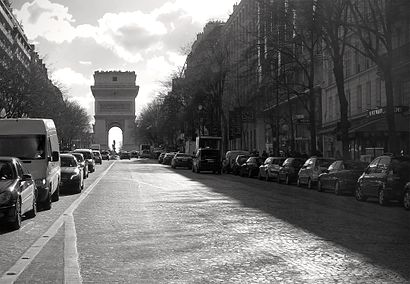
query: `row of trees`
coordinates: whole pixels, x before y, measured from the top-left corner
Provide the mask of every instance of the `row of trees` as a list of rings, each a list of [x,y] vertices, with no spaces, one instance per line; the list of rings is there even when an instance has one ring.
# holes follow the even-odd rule
[[[62,88],[51,82],[48,77],[47,72],[41,61],[32,60],[28,71],[20,62],[10,60],[8,56],[4,54],[1,59],[2,65],[2,70],[0,78],[0,118],[19,118],[23,117],[36,118],[48,118],[54,120],[62,146],[69,147],[74,139],[79,139],[87,137],[90,130],[90,119],[85,109],[80,106],[79,104],[64,97]]]
[[[389,135],[389,151],[398,152],[394,114],[394,86],[393,81],[394,47],[393,41],[397,31],[403,23],[410,7],[409,1],[401,0],[252,0],[246,1],[258,8],[252,10],[254,14],[250,15],[257,28],[244,22],[232,33],[226,33],[227,29],[222,23],[211,23],[212,29],[196,43],[187,58],[187,62],[183,72],[176,74],[172,90],[153,103],[156,107],[149,106],[141,115],[139,125],[144,125],[146,118],[151,117],[154,110],[163,117],[145,127],[145,134],[152,137],[154,142],[162,140],[161,134],[180,130],[185,133],[192,133],[194,128],[201,129],[201,115],[206,128],[218,135],[223,135],[224,141],[228,142],[228,111],[237,106],[246,106],[260,99],[259,93],[263,90],[277,103],[296,94],[305,107],[309,116],[310,126],[311,152],[316,153],[317,121],[317,76],[324,70],[322,65],[325,60],[331,68],[336,83],[340,109],[340,120],[337,131],[340,134],[344,158],[349,158],[349,130],[348,103],[345,90],[346,51],[350,50],[372,61],[377,67],[385,83],[386,103],[386,118]],[[245,99],[238,97],[242,90],[252,85],[253,94]],[[274,124],[278,130],[278,116],[273,114]],[[289,107],[289,117],[292,126],[293,108]],[[197,108],[198,104],[204,107],[200,113]],[[229,85],[237,87],[229,90]]]

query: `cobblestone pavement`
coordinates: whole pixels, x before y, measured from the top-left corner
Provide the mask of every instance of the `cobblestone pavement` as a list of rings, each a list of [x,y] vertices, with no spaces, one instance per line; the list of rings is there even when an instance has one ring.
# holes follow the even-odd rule
[[[115,165],[110,174],[101,181],[100,185],[78,209],[75,214],[82,277],[85,283],[219,283],[349,283],[404,283],[410,280],[409,266],[410,260],[410,237],[409,214],[398,207],[383,208],[371,203],[359,203],[351,197],[320,193],[309,190],[228,175],[197,174],[181,169],[173,170],[166,166],[140,161],[123,162]]]
[[[397,205],[382,208],[373,202],[359,203],[350,196],[336,196],[330,193],[321,193],[311,190],[229,175],[197,174],[184,169],[174,169],[146,160],[118,161],[74,212],[81,276],[84,283],[367,283],[410,283],[410,214]],[[44,282],[61,282],[63,229],[62,227],[18,280],[22,283],[31,283],[35,279],[42,279],[39,270],[44,271]],[[3,265],[13,263],[4,259],[20,252],[14,247],[7,250],[7,257],[3,253],[3,245],[17,246],[17,242],[5,239],[9,237],[16,237],[16,233],[4,233],[0,238],[2,253],[0,257],[0,271],[6,271]],[[45,230],[52,220],[33,219],[34,223],[40,223],[38,231]],[[61,209],[54,205],[55,215],[61,214],[68,205],[61,203]]]

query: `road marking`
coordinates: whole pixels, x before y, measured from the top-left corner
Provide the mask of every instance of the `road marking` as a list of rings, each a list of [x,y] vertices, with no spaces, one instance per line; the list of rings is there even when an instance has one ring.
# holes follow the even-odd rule
[[[82,283],[81,273],[80,272],[79,257],[77,249],[77,238],[74,219],[74,216],[71,214],[65,216],[65,228],[64,251],[64,283]]]
[[[73,216],[74,211],[91,192],[100,181],[114,165],[115,160],[73,203],[69,206],[49,228],[42,236],[37,239],[33,245],[24,252],[22,256],[8,271],[4,273],[0,279],[0,284],[9,284],[14,283],[40,252],[52,237],[53,238],[66,220],[67,216]],[[64,273],[65,277],[68,277],[68,280],[76,279],[80,273],[78,261],[78,257],[75,258],[76,264],[65,262]],[[64,255],[64,260],[68,259],[73,260],[72,256],[78,252],[72,252],[72,250],[76,249],[76,244],[69,244],[70,251],[69,256]],[[65,240],[72,242],[72,241],[76,242],[76,234],[75,237],[65,238]],[[78,267],[78,271],[74,271],[69,268],[74,266]],[[68,283],[82,283],[80,282],[65,282]],[[68,230],[72,235],[72,228]],[[66,247],[63,252],[66,253]],[[74,235],[75,233],[75,226],[74,228]],[[81,275],[79,279],[81,282]]]

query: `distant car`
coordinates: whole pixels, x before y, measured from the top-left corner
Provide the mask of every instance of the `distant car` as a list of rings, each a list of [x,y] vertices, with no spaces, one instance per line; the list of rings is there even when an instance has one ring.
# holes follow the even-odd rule
[[[268,181],[272,179],[278,180],[279,171],[283,163],[286,159],[287,158],[281,157],[268,157],[264,162],[259,168],[258,177],[260,179],[264,179]]]
[[[76,193],[80,193],[84,187],[84,180],[83,171],[80,165],[74,155],[70,154],[61,154],[61,188],[70,190]]]
[[[192,171],[198,173],[202,171],[211,171],[214,173],[221,174],[222,170],[220,151],[216,149],[200,148],[196,153],[195,157],[193,158],[193,162]]]
[[[331,165],[335,160],[334,158],[326,158],[313,156],[307,160],[299,171],[298,175],[297,184],[299,186],[306,184],[309,189],[313,188],[313,185],[317,183],[319,175]]]
[[[151,152],[148,150],[142,150],[141,152],[140,150],[139,157],[142,158],[151,158]]]
[[[121,151],[120,154],[120,160],[126,159],[130,160],[131,158],[131,154],[127,151]]]
[[[77,153],[82,153],[86,161],[88,168],[89,172],[92,173],[95,171],[95,164],[94,155],[91,149],[76,149],[72,152]]]
[[[235,158],[235,162],[233,164],[232,169],[232,173],[236,175],[237,175],[241,172],[240,171],[242,164],[246,162],[250,156],[251,155],[239,155]]]
[[[223,166],[222,171],[228,173],[232,172],[236,157],[239,155],[247,155],[251,154],[247,151],[241,150],[229,150],[231,151],[227,151],[225,155],[225,159],[223,161]]]
[[[241,165],[240,174],[240,176],[245,176],[250,177],[257,176],[259,171],[259,168],[264,161],[261,157],[249,157],[247,161]]]
[[[101,151],[93,150],[93,152],[95,163],[97,163],[101,165],[102,163],[102,156],[100,152]]]
[[[166,153],[164,152],[163,152],[159,155],[158,160],[158,161],[160,164],[163,163],[163,159]]]
[[[11,157],[0,157],[0,220],[6,222],[11,228],[16,230],[20,228],[23,214],[24,216],[31,218],[35,217],[37,213],[37,190],[33,178],[24,167],[19,159]]]
[[[89,174],[88,165],[85,160],[83,155],[80,153],[73,152],[71,153],[77,160],[77,161],[82,169],[83,171],[83,175],[84,179],[88,178]]]
[[[290,158],[287,158],[283,163],[279,170],[278,176],[278,180],[277,180],[279,183],[283,181],[288,185],[297,180],[299,170],[302,167],[306,160],[306,159],[303,158],[294,157]]]
[[[103,160],[109,160],[110,158],[110,152],[106,150],[102,150],[104,151],[101,151],[101,156]]]
[[[183,167],[190,169],[192,168],[192,160],[193,162],[192,156],[184,153],[177,153],[173,158],[171,162],[171,166],[172,168]]]
[[[131,158],[138,158],[139,156],[139,151],[135,150],[134,150],[132,151],[131,152]]]
[[[324,191],[328,189],[332,190],[337,195],[344,193],[348,193],[353,194],[355,190],[358,178],[359,178],[365,169],[367,165],[367,163],[359,161],[337,160],[330,165],[329,168],[319,175],[317,187],[317,191]]]
[[[163,163],[165,165],[171,165],[171,162],[176,153],[174,152],[169,152],[165,154],[163,160],[162,164]]]
[[[356,200],[364,201],[369,197],[373,197],[377,198],[380,205],[386,205],[391,200],[403,201],[404,200],[406,185],[410,180],[410,159],[407,157],[384,155],[374,159],[368,166],[360,177],[359,177],[355,193]]]

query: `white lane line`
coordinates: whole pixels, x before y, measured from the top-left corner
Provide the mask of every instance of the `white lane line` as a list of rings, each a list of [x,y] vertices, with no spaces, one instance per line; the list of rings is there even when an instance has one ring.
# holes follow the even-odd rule
[[[111,169],[115,163],[115,160],[75,201],[69,206],[49,228],[41,237],[37,239],[35,243],[28,249],[23,254],[23,255],[8,271],[4,273],[0,279],[0,284],[10,284],[15,282],[22,273],[29,265],[40,252],[48,242],[48,241],[55,236],[59,229],[63,224],[67,215],[72,215],[74,211],[95,187],[99,182],[107,173]]]
[[[64,283],[82,283],[81,273],[80,272],[79,257],[77,249],[77,238],[74,219],[74,216],[71,214],[65,216],[65,228],[64,251]]]

